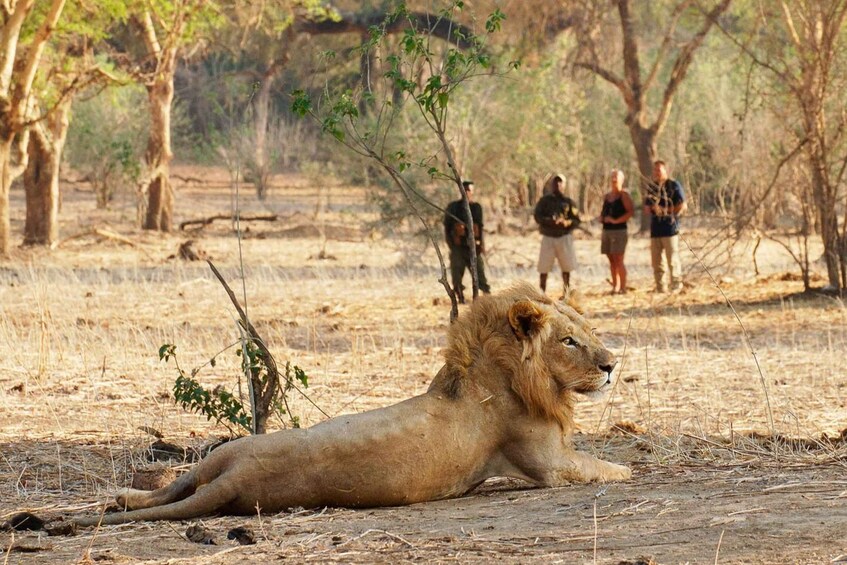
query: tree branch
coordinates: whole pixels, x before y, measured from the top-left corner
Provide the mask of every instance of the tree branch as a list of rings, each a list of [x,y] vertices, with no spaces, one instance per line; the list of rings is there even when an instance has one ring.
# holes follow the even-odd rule
[[[295,23],[295,31],[312,35],[354,33],[362,34],[368,33],[371,27],[376,26],[382,27],[386,33],[397,33],[413,27],[425,27],[429,35],[454,43],[461,49],[466,49],[472,46],[467,39],[473,35],[470,29],[448,18],[437,16],[424,12],[410,12],[404,17],[386,21],[387,12],[365,13],[343,12],[339,21],[327,19],[315,20],[302,17]]]
[[[631,0],[618,0],[617,3],[621,26],[624,64],[624,75],[632,96],[634,102],[640,106],[640,101],[643,100],[644,93],[641,80],[640,61],[640,57],[633,19],[630,10],[631,4]]]
[[[16,88],[18,94],[14,97],[19,99],[19,103],[13,105],[11,111],[13,121],[22,117],[25,112],[25,107],[45,46],[53,31],[58,21],[65,4],[65,0],[53,0],[49,12],[39,27],[29,48],[28,55],[20,81]]]
[[[644,82],[644,91],[648,90],[656,76],[660,67],[661,63],[668,51],[672,37],[682,13],[690,6],[693,0],[687,0],[676,5],[671,15],[671,21],[668,25],[665,35],[657,53],[656,57],[647,77]]]
[[[661,131],[669,115],[675,93],[685,77],[693,59],[694,54],[702,44],[708,32],[719,16],[728,9],[732,0],[721,0],[707,15],[702,27],[694,37],[682,47],[673,68],[664,92],[661,108],[654,123],[651,127],[657,133]]]

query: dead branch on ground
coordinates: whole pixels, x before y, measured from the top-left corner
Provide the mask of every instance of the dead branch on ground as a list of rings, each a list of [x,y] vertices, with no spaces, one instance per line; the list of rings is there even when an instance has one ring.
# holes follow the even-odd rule
[[[184,231],[189,226],[198,225],[198,229],[210,224],[216,220],[225,220],[234,221],[236,217],[231,214],[221,214],[217,215],[211,216],[205,218],[183,221],[179,226],[180,231]],[[240,215],[238,220],[242,222],[249,221],[267,221],[274,222],[280,219],[277,214],[271,214],[269,215]]]

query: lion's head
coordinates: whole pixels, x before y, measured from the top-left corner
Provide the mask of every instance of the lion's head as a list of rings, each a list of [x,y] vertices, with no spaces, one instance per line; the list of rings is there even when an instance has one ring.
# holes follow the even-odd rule
[[[520,399],[531,414],[557,420],[565,429],[572,420],[573,393],[579,393],[591,396],[601,392],[611,384],[611,375],[616,363],[615,356],[605,348],[573,303],[553,301],[527,283],[521,283],[497,295],[482,297],[450,329],[445,357],[455,381],[451,386],[458,390],[462,379],[484,380],[489,388],[497,382],[488,372],[509,375],[508,386]]]

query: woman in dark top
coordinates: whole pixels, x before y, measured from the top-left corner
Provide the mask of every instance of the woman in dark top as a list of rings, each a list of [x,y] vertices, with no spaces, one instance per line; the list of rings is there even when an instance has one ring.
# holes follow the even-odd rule
[[[611,190],[604,196],[602,210],[598,219],[603,225],[601,244],[601,253],[607,255],[610,264],[612,293],[624,294],[627,290],[627,272],[624,262],[624,256],[627,243],[627,221],[633,214],[634,208],[631,196],[623,189],[624,175],[622,171],[616,169],[611,172],[610,180]]]

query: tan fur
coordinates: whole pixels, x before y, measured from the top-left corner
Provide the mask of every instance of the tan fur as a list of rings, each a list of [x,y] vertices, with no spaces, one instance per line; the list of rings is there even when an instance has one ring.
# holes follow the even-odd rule
[[[554,486],[573,481],[608,481],[629,479],[631,470],[573,450],[572,440],[574,392],[592,394],[608,386],[614,358],[593,334],[587,323],[572,306],[548,299],[528,284],[520,284],[498,295],[482,297],[450,327],[444,365],[425,394],[379,410],[334,418],[305,430],[288,430],[236,440],[220,447],[190,471],[166,487],[152,492],[125,490],[117,495],[118,503],[131,511],[107,514],[102,523],[113,524],[139,520],[188,519],[214,513],[249,514],[257,512],[271,513],[292,507],[344,506],[351,507],[389,506],[461,496],[491,476],[516,477],[540,486]],[[98,517],[76,520],[81,525],[96,525]]]

